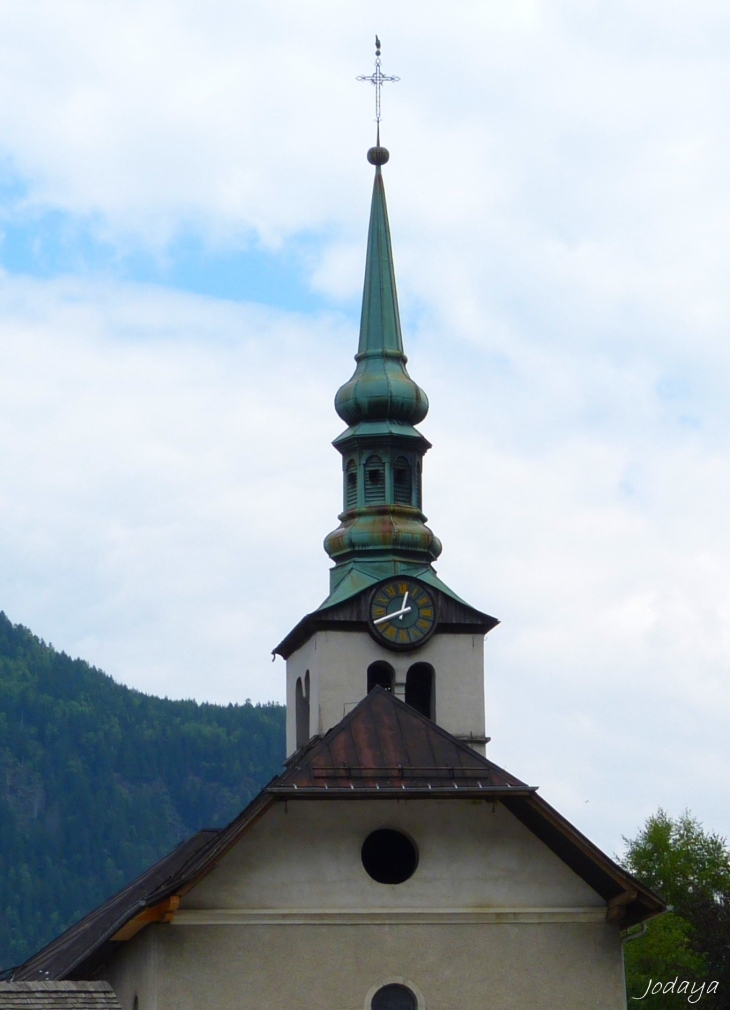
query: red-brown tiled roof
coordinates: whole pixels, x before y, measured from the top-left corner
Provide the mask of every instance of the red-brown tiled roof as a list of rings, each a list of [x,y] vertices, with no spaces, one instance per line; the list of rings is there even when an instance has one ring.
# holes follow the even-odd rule
[[[361,795],[366,792],[433,793],[457,794],[465,790],[481,793],[534,792],[535,787],[530,787],[485,758],[381,687],[377,687],[323,738],[305,747],[290,760],[288,771],[270,786],[268,791],[283,794],[298,792],[318,796],[333,792]]]

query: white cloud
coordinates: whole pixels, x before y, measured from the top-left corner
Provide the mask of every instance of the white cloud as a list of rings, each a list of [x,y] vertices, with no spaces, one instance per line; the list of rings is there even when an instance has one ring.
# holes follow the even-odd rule
[[[374,30],[384,39],[385,69],[403,77],[385,96],[384,138],[392,150],[387,181],[411,371],[431,396],[425,508],[446,548],[440,572],[460,593],[505,621],[489,638],[488,689],[494,757],[544,787],[545,794],[609,847],[660,801],[673,811],[690,804],[711,827],[729,832],[726,736],[730,651],[730,543],[725,507],[730,487],[728,161],[726,12],[719,3],[454,2],[354,5],[331,3],[69,2],[6,5],[0,15],[0,147],[26,187],[26,210],[55,209],[92,220],[109,241],[164,251],[167,238],[191,226],[220,247],[254,237],[277,248],[307,229],[320,234],[311,283],[334,301],[355,295],[361,280],[370,179],[363,151],[372,140],[371,93],[353,77],[369,68]],[[281,697],[281,668],[268,664],[268,649],[326,593],[326,561],[320,545],[340,505],[338,457],[327,443],[339,430],[330,397],[349,373],[356,334],[335,314],[311,318],[111,281],[5,279],[0,290],[0,520],[0,543],[7,562],[3,606],[13,619],[148,691],[222,699]]]
[[[142,287],[20,281],[5,277],[0,290],[0,316],[4,366],[0,379],[2,553],[7,560],[3,605],[11,617],[136,686],[177,696],[202,695],[216,700],[281,697],[281,685],[266,663],[269,651],[298,617],[308,588],[310,607],[326,594],[319,548],[322,530],[313,525],[310,510],[332,520],[340,484],[335,459],[330,474],[314,473],[313,462],[328,455],[328,402],[336,381],[326,344],[346,345],[336,318],[305,319]],[[296,591],[287,588],[286,557],[297,574]],[[296,505],[303,497],[309,507],[299,517]]]

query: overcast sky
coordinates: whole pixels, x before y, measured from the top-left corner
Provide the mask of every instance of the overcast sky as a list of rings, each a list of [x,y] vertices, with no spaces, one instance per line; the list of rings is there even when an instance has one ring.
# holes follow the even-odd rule
[[[424,508],[444,547],[438,574],[462,596],[503,621],[487,640],[487,718],[491,757],[527,781],[610,852],[660,804],[675,815],[688,806],[711,828],[730,834],[730,115],[730,12],[719,0],[389,2],[205,0],[10,0],[0,7],[0,551],[3,558],[0,609],[47,641],[146,692],[220,702],[283,700],[284,667],[270,649],[327,594],[328,562],[321,545],[340,508],[340,457],[329,444],[342,428],[331,399],[353,370],[372,175],[364,154],[373,141],[373,90],[354,78],[372,71],[374,33],[382,37],[384,70],[402,78],[383,92],[383,141],[392,151],[386,181],[409,369],[433,405],[422,430],[434,445],[426,460]]]

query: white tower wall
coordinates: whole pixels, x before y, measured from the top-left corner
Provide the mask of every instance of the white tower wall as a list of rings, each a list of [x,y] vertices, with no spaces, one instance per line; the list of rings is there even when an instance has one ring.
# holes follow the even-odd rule
[[[287,659],[287,753],[291,755],[297,748],[296,712],[297,681],[301,679],[301,691],[309,677],[309,723],[307,737],[325,733],[342,719],[367,694],[367,673],[369,665],[377,661],[387,662],[395,670],[394,693],[401,700],[405,700],[406,674],[415,663],[429,663],[435,672],[435,722],[456,737],[467,741],[480,753],[484,754],[485,712],[484,683],[484,638],[480,635],[447,633],[434,635],[426,644],[412,652],[394,652],[379,645],[367,632],[326,630],[317,632]]]

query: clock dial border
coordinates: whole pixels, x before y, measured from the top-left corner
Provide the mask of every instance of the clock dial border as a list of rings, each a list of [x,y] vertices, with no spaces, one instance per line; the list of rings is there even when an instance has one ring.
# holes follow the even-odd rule
[[[438,624],[438,613],[437,598],[433,590],[418,579],[410,576],[396,576],[383,580],[374,587],[368,599],[368,614],[367,623],[370,634],[377,643],[390,650],[401,652],[413,651],[424,645],[434,633]],[[433,616],[430,620],[430,626],[417,641],[398,642],[387,638],[374,623],[380,614],[374,614],[375,598],[389,586],[394,584],[417,587],[420,592],[425,593],[433,611]],[[399,590],[398,595],[405,590]]]

